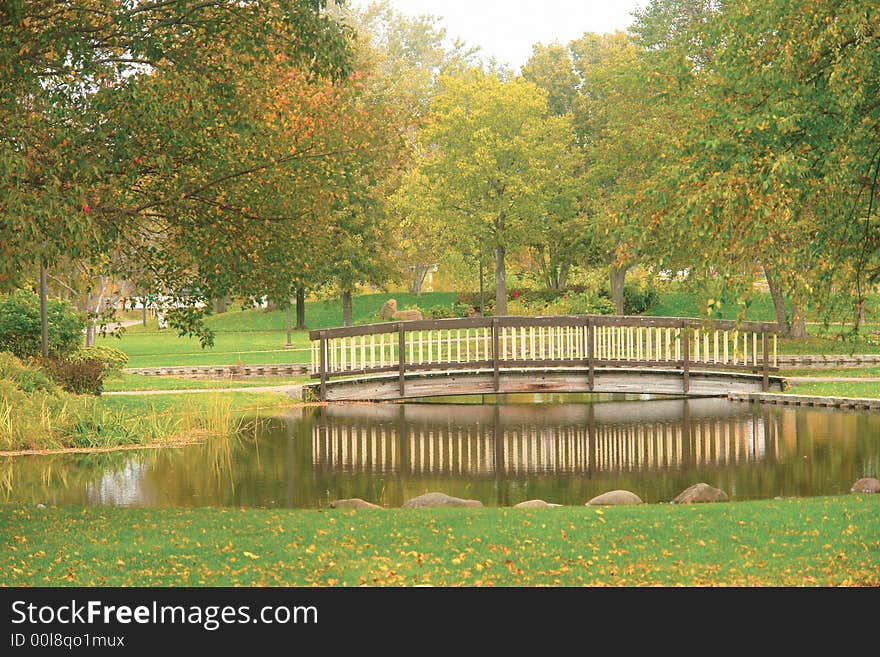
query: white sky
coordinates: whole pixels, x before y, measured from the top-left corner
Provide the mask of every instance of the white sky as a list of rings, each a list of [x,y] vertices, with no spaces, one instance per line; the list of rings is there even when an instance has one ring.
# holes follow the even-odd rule
[[[547,44],[557,41],[564,45],[588,32],[604,33],[627,29],[632,22],[632,12],[645,6],[648,0],[390,0],[390,4],[400,12],[412,16],[428,14],[442,18],[440,25],[446,28],[448,37],[457,37],[469,44],[480,46],[483,59],[493,55],[501,62],[507,63],[515,72],[527,61],[535,43]],[[369,5],[369,0],[348,0],[355,6]]]

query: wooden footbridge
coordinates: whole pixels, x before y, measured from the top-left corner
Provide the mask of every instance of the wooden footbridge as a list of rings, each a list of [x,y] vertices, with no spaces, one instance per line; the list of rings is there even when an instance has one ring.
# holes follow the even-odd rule
[[[781,391],[785,381],[777,375],[777,324],[660,317],[579,315],[532,317],[508,316],[395,322],[311,331],[311,376],[317,381],[302,387],[304,400],[341,401],[374,401],[477,394],[553,392],[612,392],[704,396],[722,396],[732,392]]]

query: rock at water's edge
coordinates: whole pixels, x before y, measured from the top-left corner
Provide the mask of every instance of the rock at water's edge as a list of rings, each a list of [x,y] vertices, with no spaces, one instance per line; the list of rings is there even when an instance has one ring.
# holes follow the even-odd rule
[[[553,503],[549,503],[544,500],[540,499],[533,499],[520,502],[515,504],[513,508],[544,508],[559,507],[563,505]]]
[[[613,490],[594,497],[585,503],[585,505],[635,505],[644,503],[638,495],[626,490]]]
[[[725,502],[729,499],[726,493],[719,489],[702,482],[693,485],[680,493],[672,502],[677,504],[694,503],[719,502]]]
[[[359,498],[350,498],[348,499],[342,499],[334,500],[329,503],[329,508],[342,509],[382,509],[382,507]]]
[[[855,482],[851,488],[851,492],[856,493],[880,493],[880,479],[870,477],[862,478]]]
[[[405,501],[401,508],[418,508],[441,507],[480,507],[484,505],[478,500],[465,499],[454,497],[438,492],[430,492]]]

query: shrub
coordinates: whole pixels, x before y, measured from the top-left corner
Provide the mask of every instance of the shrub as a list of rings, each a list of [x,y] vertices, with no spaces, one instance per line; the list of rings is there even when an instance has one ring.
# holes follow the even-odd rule
[[[480,305],[480,297],[479,292],[458,292],[454,304],[454,306],[459,317],[466,317],[479,315]],[[484,294],[485,315],[490,315],[494,314],[495,301],[494,294],[494,290],[486,290]]]
[[[128,357],[126,353],[114,347],[102,345],[87,347],[79,351],[76,356],[75,360],[94,359],[98,360],[103,363],[104,368],[107,373],[119,373],[128,364]]]
[[[5,352],[0,352],[0,379],[14,383],[17,389],[28,394],[40,391],[55,395],[58,391],[58,387],[43,370],[36,367],[28,367],[12,354]]]
[[[39,297],[29,290],[18,290],[10,294],[0,296],[0,351],[8,351],[20,358],[24,359],[41,355],[41,329]],[[69,302],[57,299],[49,299],[47,305],[49,355],[56,358],[63,358],[77,351],[82,343],[86,323],[84,314],[75,310]]]
[[[427,319],[435,319],[454,318],[459,316],[455,307],[439,306],[433,306],[422,315]]]
[[[659,293],[653,285],[647,284],[643,286],[628,283],[624,285],[624,310],[627,315],[635,315],[644,313],[658,303],[660,299]]]
[[[82,358],[72,359],[54,358],[45,360],[42,365],[50,377],[66,391],[76,394],[85,394],[100,395],[103,388],[103,380],[107,372],[104,363],[98,358]]]

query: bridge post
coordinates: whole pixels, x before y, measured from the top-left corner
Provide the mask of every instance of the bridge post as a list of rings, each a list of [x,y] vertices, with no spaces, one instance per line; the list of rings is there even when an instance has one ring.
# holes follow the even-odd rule
[[[493,365],[493,388],[495,392],[498,392],[500,388],[499,371],[499,333],[498,318],[493,316],[492,321],[492,339],[493,351],[492,355]]]
[[[405,330],[402,324],[398,322],[398,354],[399,390],[400,397],[405,397]]]
[[[762,336],[763,359],[762,368],[762,392],[769,392],[769,346],[766,331],[762,331]]]
[[[320,401],[326,401],[327,396],[326,392],[327,384],[327,346],[326,331],[321,331],[319,335],[320,342],[319,347],[320,356],[319,360],[320,376]]]
[[[682,322],[680,341],[681,339],[681,346],[683,362],[682,366],[683,372],[683,390],[686,395],[689,391],[690,347],[689,340],[690,336],[684,324]]]
[[[587,354],[588,376],[588,385],[591,392],[594,390],[595,376],[594,353],[594,341],[593,328],[591,318],[588,316],[584,319],[587,335]]]

